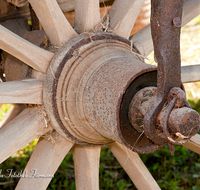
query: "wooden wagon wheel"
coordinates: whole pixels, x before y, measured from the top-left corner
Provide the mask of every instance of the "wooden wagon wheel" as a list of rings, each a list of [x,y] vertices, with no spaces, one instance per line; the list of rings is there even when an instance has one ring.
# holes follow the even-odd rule
[[[41,138],[38,143],[24,171],[35,170],[37,174],[46,175],[53,175],[68,152],[73,146],[73,153],[75,168],[76,188],[90,190],[99,189],[99,182],[98,178],[100,150],[102,144],[107,144],[113,153],[138,189],[160,189],[142,162],[137,154],[130,150],[125,146],[117,142],[113,142],[115,138],[109,138],[104,129],[105,134],[95,128],[90,130],[74,126],[76,121],[70,113],[66,116],[67,108],[76,114],[82,116],[81,107],[78,113],[75,113],[81,105],[74,104],[74,94],[77,89],[84,91],[83,86],[86,88],[91,86],[89,76],[92,78],[93,82],[97,82],[95,78],[91,73],[96,69],[92,63],[96,62],[99,67],[104,63],[110,59],[117,65],[124,57],[128,56],[137,63],[141,57],[136,53],[132,52],[132,48],[128,50],[133,43],[145,58],[153,49],[150,32],[150,27],[148,26],[130,38],[132,44],[128,41],[131,30],[145,0],[116,0],[102,22],[100,21],[99,6],[99,0],[87,0],[83,2],[82,0],[76,0],[75,27],[76,31],[73,29],[65,18],[55,0],[29,0],[39,19],[50,41],[54,46],[55,52],[53,53],[38,47],[14,34],[2,26],[0,26],[0,48],[14,56],[33,68],[38,75],[33,78],[16,81],[0,83],[0,103],[12,103],[33,104],[37,106],[27,108],[9,123],[0,129],[0,161],[2,162],[34,139],[45,134],[55,128],[50,137],[55,142],[54,144],[46,138]],[[28,178],[25,177],[20,179],[16,189],[46,189],[51,179],[47,178],[38,177]],[[183,23],[184,25],[199,14],[200,5],[198,0],[185,1]],[[195,152],[200,153],[199,135],[195,135],[186,146]],[[77,78],[72,78],[76,75],[84,73],[84,77],[76,83]],[[91,98],[89,93],[83,97],[79,94],[75,94],[87,100]],[[149,66],[143,65],[141,70],[138,71],[146,70],[150,71]],[[114,53],[109,52],[106,46],[109,46]],[[103,29],[104,32],[93,33]],[[71,96],[66,88],[70,88]],[[70,125],[67,132],[65,126]],[[70,99],[63,100],[63,96]],[[85,105],[86,112],[89,105]],[[63,101],[68,102],[67,107]],[[78,63],[82,64],[80,68],[75,67],[79,67]],[[82,59],[86,59],[83,65]],[[97,73],[101,78],[101,73]],[[127,64],[131,62],[126,60]],[[56,103],[51,102],[53,99]],[[88,115],[92,114],[88,111]]]

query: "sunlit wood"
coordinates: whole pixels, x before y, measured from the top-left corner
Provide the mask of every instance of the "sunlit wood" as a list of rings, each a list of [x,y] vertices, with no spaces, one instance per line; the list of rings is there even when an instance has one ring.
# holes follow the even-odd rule
[[[41,108],[34,107],[36,108],[28,108],[26,109],[10,122],[6,125],[1,128],[0,129],[0,163],[1,163],[20,149],[22,148],[35,139],[40,136],[52,129],[50,126],[48,128],[45,122],[44,114]]]
[[[52,53],[36,46],[24,39],[15,34],[7,29],[1,25],[0,26],[0,48],[19,59],[25,63],[38,71],[45,73],[47,69],[50,62],[54,56],[54,53]]]
[[[104,19],[105,24],[107,24],[109,25],[109,29],[113,31],[115,33],[126,38],[129,38],[130,35],[135,22],[141,10],[145,0],[115,0],[115,1],[112,6],[108,13],[105,17]]]
[[[74,25],[76,30],[80,33],[84,32],[91,29],[100,22],[100,17],[99,4],[99,0],[75,0],[75,16]]]
[[[133,43],[138,49],[144,57],[147,57],[153,50],[153,44],[151,34],[151,29],[149,24],[148,26],[147,26],[132,36],[131,35],[130,39]],[[182,26],[184,26],[194,18],[200,14],[200,1],[198,0],[185,0],[184,3],[183,9]]]
[[[60,47],[66,42],[73,37],[77,35],[76,33],[67,20],[61,10],[56,0],[29,0],[29,2],[34,10],[40,21],[46,33],[52,44],[53,44]]]
[[[183,144],[183,146],[199,154],[200,154],[200,135],[198,134],[194,136],[187,142],[188,143]],[[176,140],[181,140],[180,136],[179,139]]]
[[[183,83],[192,82],[196,82],[200,81],[200,65],[191,65],[189,66],[185,66],[181,67],[181,79]]]
[[[153,50],[153,43],[151,35],[151,29],[150,25],[147,25],[147,26],[132,36],[131,35],[130,39],[140,52],[144,57],[147,57]]]
[[[23,80],[7,82],[0,83],[0,102],[1,104],[6,103],[18,103],[37,104],[43,104],[42,94],[43,88],[43,81],[32,79],[25,79]]]
[[[101,147],[88,147],[76,146],[73,151],[73,155],[75,167],[75,171],[76,189],[79,190],[84,190],[82,189],[91,190],[99,190],[99,169],[100,155]]]
[[[138,154],[128,149],[124,146],[116,142],[111,144],[110,143],[109,147],[112,152],[119,162],[131,179],[137,188],[139,190],[160,190],[160,189],[156,182],[146,167],[143,163]]]
[[[56,132],[53,132],[50,136],[45,138],[41,138],[36,146],[26,167],[24,171],[23,175],[32,176],[28,178],[21,178],[16,188],[16,190],[28,190],[26,189],[33,190],[43,190],[47,189],[48,185],[54,176],[55,173],[64,158],[72,147],[73,143],[65,139]],[[43,177],[38,177],[40,176],[45,176]]]
[[[200,1],[198,0],[185,0],[184,3],[183,12],[182,23],[182,27],[184,26],[193,19],[200,14]]]
[[[13,119],[26,108],[26,106],[22,104],[12,104],[11,106],[7,111],[4,118],[3,119],[0,123],[0,128],[6,125],[7,124]]]

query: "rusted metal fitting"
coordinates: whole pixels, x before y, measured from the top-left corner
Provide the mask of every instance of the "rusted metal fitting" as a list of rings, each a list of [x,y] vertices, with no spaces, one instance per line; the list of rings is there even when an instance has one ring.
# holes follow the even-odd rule
[[[104,145],[116,141],[121,143],[133,150],[140,153],[151,152],[157,150],[160,146],[153,144],[153,142],[144,136],[140,138],[140,134],[132,127],[128,118],[128,108],[132,98],[138,90],[146,86],[156,85],[156,68],[144,63],[138,55],[132,53],[132,49],[130,41],[114,34],[100,32],[91,34],[85,33],[72,39],[61,48],[52,61],[48,69],[44,83],[44,88],[43,97],[45,109],[51,119],[52,126],[64,137],[78,144],[89,146],[95,146]],[[140,142],[137,141],[139,137]]]
[[[168,96],[168,103],[164,107],[158,116],[156,122],[155,128],[157,133],[151,135],[159,135],[163,140],[163,145],[169,143],[176,144],[180,144],[184,143],[188,140],[198,132],[200,128],[200,116],[196,111],[184,106],[186,105],[185,102],[186,101],[185,94],[182,90],[178,88],[173,88],[170,92]],[[144,126],[143,119],[149,107],[156,97],[157,91],[157,87],[150,87],[140,90],[134,97],[130,105],[129,110],[129,118],[134,128],[140,132],[144,131]],[[176,140],[177,137],[182,137],[186,139],[184,141],[178,142]],[[181,100],[175,102],[176,98]],[[165,124],[165,130],[163,128]]]
[[[168,130],[172,137],[170,140],[173,139],[172,143],[173,142],[178,143],[178,142],[174,140],[178,137],[180,137],[188,139],[195,135],[197,133],[198,133],[200,126],[200,119],[199,115],[196,111],[186,107],[182,107],[182,108],[173,109],[170,114],[168,119],[167,124]],[[162,122],[165,115],[165,110],[162,110],[157,119],[157,123],[160,127]]]
[[[168,105],[166,107],[164,112],[163,117],[160,123],[162,129],[165,135],[171,144],[178,145],[179,145],[183,144],[189,140],[191,136],[188,136],[183,139],[184,140],[178,141],[178,142],[174,140],[172,136],[171,136],[167,127],[167,122],[170,114],[173,108],[180,108],[186,105],[186,96],[183,90],[182,90],[179,88],[175,87],[170,90],[170,91],[167,98]],[[196,126],[191,126],[190,132],[191,130],[195,131],[194,128]],[[178,133],[180,132],[176,132],[176,134],[178,134],[182,136],[184,136],[185,135]],[[186,123],[185,122],[184,126],[189,124],[188,123]],[[194,115],[194,112],[193,113]],[[199,119],[199,116],[198,117]],[[197,124],[198,126],[198,123]]]
[[[175,103],[174,108],[180,108],[186,105],[187,100],[186,99],[186,95],[184,91],[180,88],[176,87],[175,87],[171,89],[167,97],[167,100],[168,104],[175,98],[177,99]]]
[[[151,104],[157,93],[157,88],[155,87],[146,87],[136,93],[136,94],[133,98],[131,102],[129,107],[129,111],[128,113],[129,119],[132,125],[137,131],[141,133],[144,132],[144,117],[150,104]]]
[[[157,95],[152,102],[148,109],[147,113],[144,118],[144,131],[148,138],[152,140],[156,144],[162,145],[165,134],[159,133],[156,129],[156,118],[163,108],[167,100],[167,96],[170,90],[174,87],[181,88],[181,69],[180,46],[180,28],[174,27],[173,22],[178,25],[180,20],[176,17],[182,18],[183,2],[185,1],[179,0],[170,0],[166,1],[156,0],[151,0],[151,28],[154,47],[154,51],[156,59],[158,64],[157,87]],[[173,106],[173,102],[176,103],[176,100],[173,101],[168,108],[168,116]],[[163,128],[167,134],[166,124]],[[167,121],[167,115],[165,119]]]
[[[132,99],[139,90],[149,86],[156,86],[157,82],[156,77],[156,68],[144,63],[137,55],[133,54],[131,44],[128,40],[113,34],[108,34],[101,32],[91,34],[82,34],[72,39],[61,48],[52,61],[48,69],[44,83],[43,97],[45,109],[51,119],[52,126],[63,136],[78,144],[89,146],[95,146],[104,145],[112,142],[117,141],[134,151],[141,153],[145,153],[154,151],[164,146],[163,139],[168,143],[169,141],[160,128],[160,132],[162,143],[157,144],[153,141],[142,131],[132,126],[128,117],[129,107]],[[143,104],[142,109],[147,110],[150,104],[148,101],[148,96],[154,97],[155,92],[149,92],[143,98]],[[141,117],[137,117],[137,122],[142,122],[142,114]],[[173,130],[169,129],[170,133]],[[180,133],[182,131],[176,130]]]
[[[176,27],[181,27],[181,18],[179,17],[175,17],[173,20],[173,25]]]

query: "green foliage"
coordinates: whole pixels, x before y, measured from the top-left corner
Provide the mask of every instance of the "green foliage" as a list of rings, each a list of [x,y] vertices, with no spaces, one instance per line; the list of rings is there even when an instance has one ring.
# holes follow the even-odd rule
[[[116,159],[113,155],[108,147],[104,147],[101,152],[100,159],[99,177],[100,183],[100,189],[105,190],[115,189],[119,189],[122,190],[127,189],[132,186],[133,186],[131,181],[128,176],[124,171]]]
[[[200,115],[200,99],[196,102],[193,100],[188,100],[188,101],[193,109],[195,109]]]
[[[181,146],[176,146],[175,155],[171,156],[169,152],[167,147],[165,147],[152,153],[139,155],[144,163],[148,168],[162,190],[200,190],[200,156],[197,154]],[[99,171],[100,189],[103,190],[135,190],[136,188],[131,181],[126,173],[108,148],[109,147],[103,147],[101,153],[100,158],[101,158]],[[64,189],[69,190],[75,190],[75,182],[74,173],[73,158],[72,151],[70,151],[61,164],[56,173],[54,177],[49,185],[48,190],[60,190]],[[17,173],[24,169],[31,154],[37,141],[35,140],[26,147],[18,152],[0,165],[0,169],[2,169],[2,173],[6,173],[6,169],[12,169]],[[18,179],[4,178],[0,178],[0,182],[7,182],[7,184],[0,187],[0,189],[14,189],[14,188],[18,181]]]
[[[36,139],[27,146],[20,150],[8,159],[6,160],[1,164],[0,165],[0,173],[6,176],[7,176],[7,177],[0,177],[0,185],[0,189],[12,190],[16,188],[15,187],[19,179],[20,178],[14,178],[8,177],[9,176],[11,173],[16,175],[23,172],[24,168],[25,168],[27,163],[34,148],[37,143],[38,140]],[[9,170],[10,169],[12,170]]]
[[[199,187],[200,189],[200,178],[199,174],[200,170],[199,165],[200,160],[200,156],[184,147],[180,146],[176,146],[175,151],[175,155],[171,156],[169,152],[167,147],[165,147],[152,153],[141,155],[140,155],[142,160],[158,183],[162,190],[173,190],[178,189],[182,190],[185,189],[189,190],[194,188],[192,187]]]
[[[11,104],[1,104],[0,109],[0,121],[4,118],[6,113],[11,106]]]
[[[193,19],[194,25],[196,25],[200,24],[200,15],[199,15]]]
[[[176,146],[175,151],[175,155],[171,156],[166,145],[165,147],[152,153],[144,154],[139,155],[146,166],[147,166],[150,172],[162,190],[200,190],[200,156],[184,147],[180,146]],[[116,159],[113,155],[108,147],[103,147],[101,153],[100,157],[99,178],[100,190],[136,190],[136,188],[127,175]],[[51,181],[48,187],[48,190],[76,190],[75,184],[73,158],[72,151],[70,151],[65,158],[58,169]],[[7,160],[0,164],[0,168],[1,174],[6,174],[6,169],[12,169],[16,174],[23,171],[38,140],[36,139],[31,143],[27,146],[20,150]],[[10,190],[14,189],[19,179],[17,178],[0,178],[0,189]],[[189,100],[191,106],[199,112],[200,112],[200,100],[196,102]]]

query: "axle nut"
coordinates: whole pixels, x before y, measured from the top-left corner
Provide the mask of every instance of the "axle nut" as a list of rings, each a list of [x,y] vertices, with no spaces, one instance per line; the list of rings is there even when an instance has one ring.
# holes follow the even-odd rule
[[[170,114],[168,121],[168,128],[170,133],[177,136],[181,136],[181,133],[184,137],[191,137],[198,133],[200,126],[200,117],[198,113],[196,111],[186,107],[182,107],[184,108],[175,109],[174,108]],[[162,113],[160,114],[161,118],[159,117],[160,120],[162,117]]]
[[[171,112],[168,119],[167,123],[167,127],[169,132],[175,140],[178,137],[186,138],[190,138],[195,135],[199,131],[200,127],[200,117],[198,113],[194,110],[190,108],[186,107],[178,108],[175,106],[173,110]],[[137,93],[132,100],[129,109],[129,119],[132,125],[138,132],[142,132],[144,131],[143,127],[143,123],[144,117],[148,108],[156,95],[156,87],[147,87],[149,88],[144,88]],[[162,129],[161,124],[166,114],[167,108],[164,107],[160,113],[157,118],[155,128],[156,126],[157,134],[164,136],[163,137],[163,144],[167,142],[164,140],[165,136]]]

